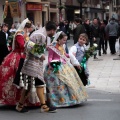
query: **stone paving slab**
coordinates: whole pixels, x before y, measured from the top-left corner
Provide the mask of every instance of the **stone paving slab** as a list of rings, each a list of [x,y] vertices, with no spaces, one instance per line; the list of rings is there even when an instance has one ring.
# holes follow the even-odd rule
[[[105,91],[111,93],[115,93],[120,94],[120,60],[113,60],[113,59],[118,57],[118,55],[111,55],[108,53],[107,55],[103,55],[100,57],[98,57],[103,59],[103,61],[93,61],[93,60],[91,57],[88,63],[90,74],[90,79],[91,83],[90,86],[87,86],[88,89],[95,89]],[[90,87],[93,86],[95,87]]]

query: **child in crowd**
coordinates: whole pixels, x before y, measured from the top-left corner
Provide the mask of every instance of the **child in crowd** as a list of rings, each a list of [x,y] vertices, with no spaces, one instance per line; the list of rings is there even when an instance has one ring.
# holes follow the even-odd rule
[[[83,61],[86,49],[86,45],[85,45],[88,39],[88,38],[87,34],[83,33],[81,34],[80,35],[78,41],[75,45],[71,47],[69,54],[71,61],[71,62],[75,68],[84,85],[85,87],[88,83],[89,71],[88,72],[87,64],[87,60],[86,62],[82,63]],[[83,64],[84,64],[85,67],[83,67]]]

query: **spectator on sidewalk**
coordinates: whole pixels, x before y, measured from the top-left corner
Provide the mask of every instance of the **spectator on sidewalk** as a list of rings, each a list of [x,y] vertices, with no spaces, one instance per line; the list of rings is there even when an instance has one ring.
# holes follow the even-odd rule
[[[115,46],[116,40],[118,36],[119,25],[118,24],[115,20],[115,18],[111,18],[110,22],[108,23],[105,29],[105,30],[109,37],[109,42],[110,50],[111,54],[116,54]]]
[[[99,50],[99,54],[101,57],[101,48],[103,52],[103,54],[107,54],[107,38],[108,40],[107,35],[105,31],[105,28],[107,24],[105,23],[108,21],[104,20],[102,21],[101,22],[100,29],[101,33],[100,31],[100,37]]]
[[[88,36],[88,40],[86,44],[87,46],[89,44],[90,34],[90,20],[89,19],[85,19],[84,24],[83,23],[85,30],[85,32]]]
[[[73,36],[74,44],[76,44],[78,40],[79,36],[81,33],[85,33],[85,29],[83,25],[82,24],[82,20],[78,18],[75,19],[75,23],[77,26],[73,31]]]
[[[98,50],[99,50],[100,34],[100,27],[98,21],[98,20],[99,19],[95,18],[94,17],[93,22],[90,26],[90,46],[93,46],[93,43],[96,43],[98,45],[97,51]],[[96,54],[94,55],[94,59],[98,59],[96,56],[97,56],[97,52],[96,50]]]
[[[8,33],[7,34],[8,28],[8,24],[3,24],[2,26],[2,30],[0,32],[0,64],[1,64],[4,58],[5,57],[6,57],[9,52],[7,47],[7,43]]]
[[[8,31],[11,33],[15,33],[16,31],[15,25],[13,24],[12,23],[11,29]]]

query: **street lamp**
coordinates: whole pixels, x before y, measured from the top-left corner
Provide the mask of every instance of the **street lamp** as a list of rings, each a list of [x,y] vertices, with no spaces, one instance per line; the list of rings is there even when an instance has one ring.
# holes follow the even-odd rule
[[[82,3],[85,1],[83,0],[77,0],[80,4],[80,17],[82,20]]]

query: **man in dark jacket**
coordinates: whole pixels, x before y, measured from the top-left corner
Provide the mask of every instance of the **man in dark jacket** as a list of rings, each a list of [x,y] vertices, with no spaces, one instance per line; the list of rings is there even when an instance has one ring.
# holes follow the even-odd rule
[[[3,24],[2,29],[0,32],[0,64],[1,64],[4,58],[9,52],[7,46],[7,40],[8,34],[7,33],[8,29],[8,25],[7,24]]]
[[[111,54],[115,54],[116,53],[115,46],[116,41],[118,34],[119,26],[117,22],[116,23],[115,18],[111,18],[111,20],[107,25],[105,29],[105,30],[109,37],[109,42]]]
[[[89,19],[85,19],[84,24],[83,24],[85,29],[85,33],[88,35],[88,40],[86,44],[87,46],[89,44],[90,36],[90,20]]]
[[[81,19],[77,18],[75,20],[75,24],[78,26],[74,29],[73,33],[73,37],[74,43],[75,44],[78,42],[79,36],[81,33],[85,33],[85,29],[83,25],[82,26],[82,22]]]
[[[99,50],[99,42],[100,42],[100,27],[98,23],[98,19],[96,18],[93,19],[93,22],[92,25],[90,25],[90,37],[91,39],[90,39],[90,46],[92,46],[93,45],[93,43],[96,43],[98,46],[97,50]],[[96,57],[97,53],[96,53],[96,55],[94,55],[94,59],[99,59]],[[96,51],[97,52],[97,51]]]

